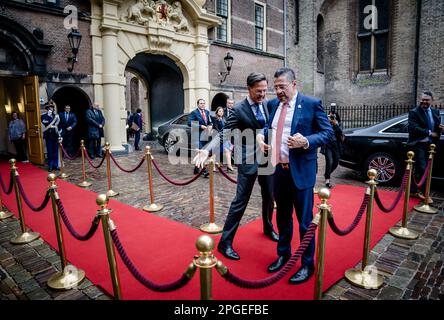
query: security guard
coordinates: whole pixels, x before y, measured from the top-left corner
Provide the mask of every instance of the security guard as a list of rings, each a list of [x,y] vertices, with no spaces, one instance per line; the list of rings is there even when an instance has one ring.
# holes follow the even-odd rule
[[[54,170],[59,170],[58,155],[58,148],[59,134],[58,125],[60,121],[59,116],[55,112],[55,106],[53,102],[49,102],[44,106],[47,112],[41,116],[41,120],[43,129],[43,137],[46,142],[47,155],[48,163],[48,171],[51,172]]]

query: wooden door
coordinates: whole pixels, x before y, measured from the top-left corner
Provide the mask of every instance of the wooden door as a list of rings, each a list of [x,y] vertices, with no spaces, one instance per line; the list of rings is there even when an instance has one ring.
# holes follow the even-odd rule
[[[28,155],[30,162],[37,164],[44,164],[43,142],[41,128],[41,126],[39,96],[39,85],[37,76],[31,76],[24,78],[24,98],[26,119]]]

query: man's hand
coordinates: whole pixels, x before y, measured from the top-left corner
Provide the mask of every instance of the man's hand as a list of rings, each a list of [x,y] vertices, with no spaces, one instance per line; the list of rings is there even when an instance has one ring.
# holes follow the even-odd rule
[[[193,159],[193,163],[194,163],[196,167],[203,168],[204,168],[206,160],[208,159],[209,151],[202,149],[197,149],[197,154]]]
[[[439,127],[440,128],[443,133],[444,131],[444,124],[440,124]]]
[[[207,128],[207,126],[203,125],[201,125],[201,129],[203,130],[206,130]]]
[[[432,138],[438,138],[438,134],[436,132],[432,132],[431,135]]]
[[[271,147],[271,146],[265,143],[264,140],[264,136],[262,134],[258,134],[256,138],[256,140],[262,152],[264,153],[272,148]]]
[[[70,131],[72,130],[72,127],[68,127],[67,130]]]
[[[302,148],[306,148],[308,144],[308,139],[299,133],[297,133],[294,135],[289,137],[287,143],[289,149]]]

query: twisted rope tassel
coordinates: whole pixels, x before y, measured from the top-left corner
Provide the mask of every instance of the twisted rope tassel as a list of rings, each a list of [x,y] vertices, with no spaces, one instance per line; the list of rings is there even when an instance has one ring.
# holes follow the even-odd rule
[[[342,229],[338,228],[334,220],[334,217],[331,215],[328,216],[328,222],[330,227],[333,231],[335,233],[340,236],[344,236],[349,234],[350,233],[356,228],[360,221],[368,205],[370,199],[370,195],[366,194],[365,193],[363,201],[355,218],[350,226],[345,229]]]
[[[314,223],[311,223],[305,234],[303,239],[300,244],[299,248],[297,250],[288,261],[285,265],[279,272],[274,275],[269,277],[262,280],[245,280],[240,278],[228,270],[226,274],[223,277],[229,282],[237,286],[244,288],[255,289],[264,288],[274,284],[282,278],[293,268],[296,263],[300,258],[314,237],[318,225]]]
[[[78,158],[80,154],[80,150],[82,149],[79,149],[75,155],[76,156],[71,157],[65,150],[62,144],[61,146],[63,153],[67,159],[71,160],[72,161]]]
[[[104,156],[103,155],[102,159],[98,165],[96,167],[90,158],[87,152],[85,152],[85,156],[91,167],[95,168],[93,169],[98,169],[102,166],[104,162],[106,157]]]
[[[176,281],[166,284],[160,285],[153,282],[146,278],[139,272],[130,259],[127,255],[119,239],[116,229],[111,231],[111,235],[115,246],[122,260],[128,269],[135,278],[142,284],[149,289],[160,292],[169,292],[177,290],[185,286],[191,279],[185,274],[182,275],[181,278]]]
[[[135,168],[131,170],[127,170],[120,166],[112,154],[110,154],[110,156],[115,165],[122,171],[128,173],[133,173],[139,169],[141,167],[145,160],[145,157],[143,157],[139,163]]]
[[[13,189],[13,180],[11,174],[10,175],[10,181],[8,189],[7,190],[2,177],[0,174],[0,184],[2,189],[4,193],[8,195],[11,194],[11,193]]]
[[[93,234],[94,235],[98,228],[99,224],[99,218],[95,217],[93,221],[90,229],[85,235],[81,235],[75,231],[70,222],[69,219],[66,214],[62,203],[60,199],[56,199],[56,203],[59,211],[59,213],[66,227],[73,237],[80,241],[86,241],[92,238]]]
[[[428,162],[427,166],[421,179],[419,183],[416,182],[416,179],[414,175],[413,176],[413,181],[418,188],[421,188],[425,182],[427,178],[429,170],[431,169],[431,159],[429,159]]]
[[[396,207],[400,200],[404,191],[405,186],[408,178],[409,170],[406,170],[404,177],[403,177],[401,185],[397,195],[394,201],[391,206],[387,208],[383,205],[379,196],[378,190],[375,190],[375,201],[379,208],[379,209],[385,213],[388,213],[394,210],[395,206]]]
[[[31,210],[35,212],[39,212],[46,208],[46,207],[48,204],[50,199],[50,195],[49,191],[47,191],[43,200],[40,206],[37,207],[33,205],[27,196],[25,192],[22,184],[20,180],[20,176],[17,176],[16,179],[19,189],[21,195],[27,205]]]
[[[237,180],[234,179],[229,176],[222,168],[223,167],[218,166],[218,169],[221,174],[228,180],[233,183],[236,184],[238,183]]]
[[[153,158],[152,162],[154,166],[158,172],[165,180],[171,184],[178,186],[185,186],[190,184],[195,181],[203,174],[204,170],[205,169],[203,169],[191,179],[187,181],[175,181],[171,179],[168,178],[160,169],[154,159]]]

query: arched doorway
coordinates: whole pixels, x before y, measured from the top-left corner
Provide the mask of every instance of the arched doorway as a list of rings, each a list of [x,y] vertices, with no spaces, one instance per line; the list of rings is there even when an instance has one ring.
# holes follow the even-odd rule
[[[86,120],[86,113],[87,109],[91,106],[91,102],[88,96],[84,91],[79,88],[72,86],[65,86],[60,88],[53,94],[52,99],[56,104],[58,113],[63,112],[65,105],[71,105],[71,111],[76,115],[77,119],[77,126],[74,128],[73,145],[74,150],[78,150],[80,146],[80,140],[84,140],[86,143],[88,130]]]
[[[146,112],[147,116],[146,118],[150,120],[144,130],[146,132],[151,132],[156,131],[159,125],[184,112],[184,101],[183,76],[178,66],[169,58],[165,56],[145,53],[139,53],[131,60],[127,64],[126,70],[139,76],[145,81],[147,93],[148,106]],[[127,110],[131,110],[133,106],[127,106]],[[142,104],[140,108],[145,111]]]
[[[211,104],[211,111],[215,111],[218,106],[222,106],[225,110],[226,106],[226,103],[229,98],[229,96],[224,93],[217,93],[213,98]]]

